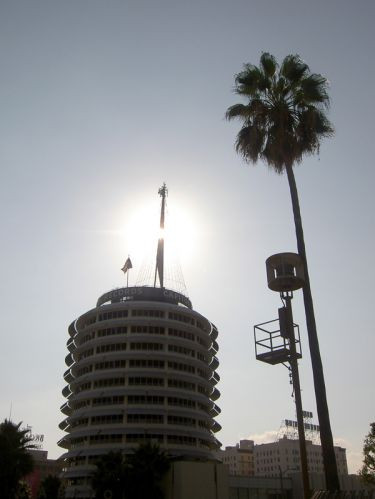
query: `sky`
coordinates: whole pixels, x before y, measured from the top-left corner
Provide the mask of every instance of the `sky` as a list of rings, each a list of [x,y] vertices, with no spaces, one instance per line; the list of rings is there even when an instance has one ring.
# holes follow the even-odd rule
[[[134,263],[129,284],[134,283],[142,264],[142,231],[159,207],[158,189],[165,181],[169,190],[168,212],[178,219],[182,271],[194,309],[209,318],[219,329],[221,431],[217,436],[224,445],[232,445],[246,437],[260,443],[275,438],[282,420],[295,418],[287,370],[282,366],[270,366],[254,360],[253,325],[276,318],[281,299],[267,288],[264,260],[273,253],[297,250],[287,179],[261,164],[246,166],[232,147],[241,124],[224,120],[225,109],[239,100],[233,92],[234,76],[248,62],[257,64],[263,50],[281,59],[291,53],[300,55],[313,71],[329,78],[331,105],[329,116],[336,129],[335,137],[323,142],[318,156],[308,157],[294,169],[300,197],[311,282],[334,441],[346,448],[350,472],[359,471],[363,440],[375,418],[374,361],[374,211],[373,125],[374,107],[373,24],[375,5],[371,0],[319,0],[312,2],[298,0],[189,0],[67,0],[63,2],[4,0],[0,1],[0,230],[1,308],[0,417],[31,425],[34,432],[45,435],[44,447],[54,459],[62,453],[56,443],[63,435],[57,425],[65,417],[60,413],[68,324],[93,306],[100,294],[126,283],[121,268],[129,253]],[[293,299],[294,320],[300,325],[303,355],[300,365],[303,407],[313,412],[317,423],[313,384],[301,291]]]

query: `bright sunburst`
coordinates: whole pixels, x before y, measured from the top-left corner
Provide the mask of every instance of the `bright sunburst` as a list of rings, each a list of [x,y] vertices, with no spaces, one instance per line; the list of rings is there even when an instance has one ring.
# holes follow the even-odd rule
[[[189,262],[193,256],[197,237],[197,229],[196,225],[188,214],[187,210],[174,204],[171,205],[167,202],[164,231],[159,228],[160,220],[160,203],[144,204],[135,211],[129,218],[121,232],[124,243],[125,251],[139,260],[142,260],[146,254],[156,254],[157,241],[159,237],[164,237],[166,250],[170,254],[179,259],[182,264]]]

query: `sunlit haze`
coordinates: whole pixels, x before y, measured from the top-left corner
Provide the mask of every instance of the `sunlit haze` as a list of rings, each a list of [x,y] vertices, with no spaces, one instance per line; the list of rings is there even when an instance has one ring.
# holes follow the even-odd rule
[[[131,258],[140,263],[150,252],[154,256],[156,252],[157,239],[160,237],[164,238],[167,249],[172,253],[178,256],[182,264],[187,263],[194,259],[197,248],[198,219],[193,220],[191,216],[195,213],[193,209],[189,210],[178,205],[178,202],[172,203],[172,210],[167,200],[165,223],[164,231],[159,228],[160,220],[160,202],[153,203],[149,199],[138,205],[134,205],[133,209],[127,208],[124,218],[125,222],[123,228],[118,230],[117,234],[121,235],[121,243],[125,254],[128,253]],[[155,200],[158,201],[157,193],[154,193]]]
[[[372,263],[375,252],[373,122],[375,69],[373,62],[375,2],[368,1],[232,0],[171,1],[129,0],[32,1],[4,0],[0,8],[1,105],[0,138],[1,309],[0,324],[2,340],[0,417],[31,425],[36,433],[45,435],[44,447],[52,458],[63,453],[56,443],[64,433],[60,431],[63,379],[69,323],[94,306],[100,295],[127,282],[121,268],[129,255],[133,263],[128,285],[135,285],[147,252],[155,265],[161,199],[157,191],[165,182],[168,188],[165,234],[166,247],[179,261],[193,308],[218,326],[221,417],[217,417],[222,429],[216,436],[225,446],[254,435],[257,442],[275,438],[282,419],[295,417],[287,369],[255,361],[252,325],[276,318],[281,298],[267,288],[265,260],[274,253],[297,250],[287,177],[275,174],[262,163],[247,167],[233,149],[240,124],[223,119],[227,108],[240,100],[233,92],[234,77],[246,62],[258,64],[262,50],[274,54],[280,62],[287,54],[297,53],[309,64],[311,71],[326,76],[330,82],[331,107],[329,113],[337,134],[322,143],[319,155],[305,158],[295,169],[301,207],[315,310],[334,439],[346,448],[351,473],[360,468],[363,439],[375,417],[375,400],[373,391],[375,338],[373,323],[375,268]],[[317,417],[302,294],[296,291],[293,301],[294,320],[300,325],[303,356],[300,363],[303,406]]]

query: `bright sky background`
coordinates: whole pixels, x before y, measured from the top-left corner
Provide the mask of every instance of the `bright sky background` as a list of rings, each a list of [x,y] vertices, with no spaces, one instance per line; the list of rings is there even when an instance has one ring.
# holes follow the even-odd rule
[[[258,63],[262,50],[271,52],[280,60],[289,53],[299,53],[315,72],[323,73],[330,81],[332,102],[330,117],[336,128],[336,137],[323,143],[319,157],[307,158],[296,170],[332,427],[336,441],[346,448],[351,472],[356,472],[360,465],[363,439],[375,417],[374,306],[374,153],[374,34],[375,5],[373,1],[224,0],[66,0],[62,2],[3,0],[0,6],[0,119],[1,307],[0,418],[8,417],[12,403],[12,419],[30,424],[36,433],[45,433],[45,448],[53,458],[62,453],[55,443],[63,435],[56,427],[63,417],[60,411],[68,323],[93,306],[99,295],[125,282],[120,269],[135,243],[123,231],[149,204],[159,207],[158,188],[166,181],[170,214],[183,213],[181,227],[195,227],[190,250],[182,255],[183,273],[194,308],[219,326],[222,428],[218,436],[225,446],[252,435],[258,443],[278,429],[282,419],[295,417],[286,368],[259,363],[254,359],[253,324],[276,318],[279,297],[267,289],[264,260],[273,253],[296,250],[292,213],[286,177],[274,174],[263,165],[245,166],[232,147],[240,124],[223,120],[226,108],[239,100],[232,92],[234,76],[245,62]],[[304,356],[300,364],[304,409],[316,412],[301,293],[295,294],[294,317],[301,327]],[[141,255],[131,253],[134,266],[130,279],[135,281]]]

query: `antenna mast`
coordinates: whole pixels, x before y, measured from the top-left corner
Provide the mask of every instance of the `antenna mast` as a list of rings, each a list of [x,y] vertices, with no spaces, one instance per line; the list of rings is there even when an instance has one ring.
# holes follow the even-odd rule
[[[168,192],[165,182],[163,185],[158,191],[159,196],[160,195],[162,199],[161,204],[160,227],[160,233],[158,241],[157,251],[155,272],[154,283],[154,287],[156,287],[156,279],[158,274],[160,286],[162,289],[164,286],[164,233],[163,235],[165,216],[165,209],[166,197]]]

